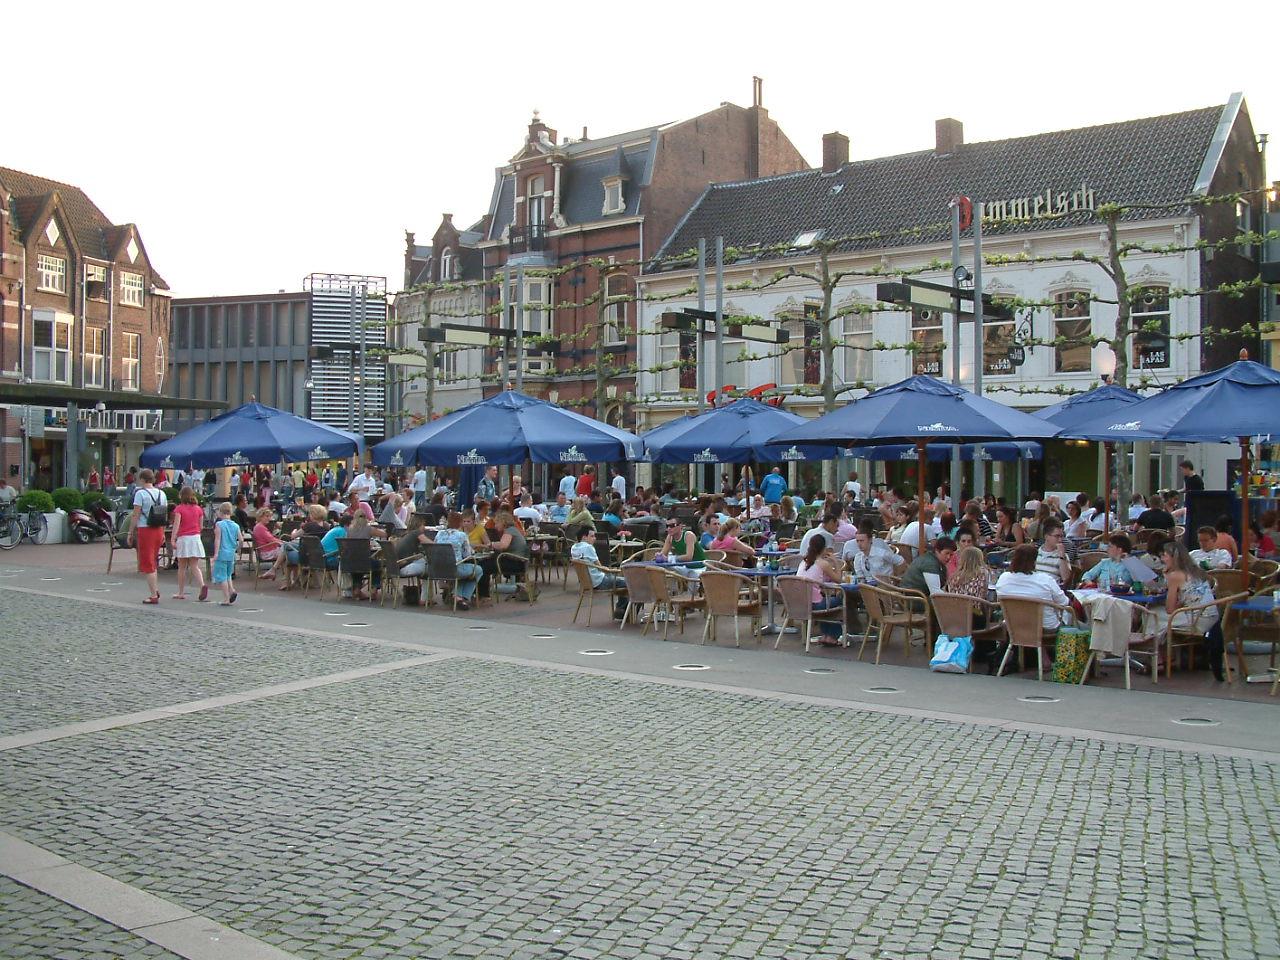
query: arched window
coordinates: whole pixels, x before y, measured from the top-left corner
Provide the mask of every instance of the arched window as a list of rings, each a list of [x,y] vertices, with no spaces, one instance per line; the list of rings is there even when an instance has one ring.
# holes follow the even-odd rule
[[[1055,344],[1055,372],[1090,372],[1092,367],[1092,345],[1090,341],[1092,333],[1091,292],[1081,289],[1055,291],[1053,312],[1055,324],[1054,332],[1055,340],[1061,341]]]
[[[166,368],[166,357],[164,341],[163,337],[157,337],[155,349],[155,361],[156,393],[163,393]]]
[[[440,254],[439,265],[439,282],[446,282],[454,278],[454,270],[453,255],[451,249],[446,247]]]

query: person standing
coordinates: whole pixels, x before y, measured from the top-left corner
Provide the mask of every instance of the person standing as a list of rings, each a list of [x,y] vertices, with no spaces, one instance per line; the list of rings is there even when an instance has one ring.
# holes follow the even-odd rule
[[[100,476],[96,467],[92,467],[87,478],[87,490],[98,490],[100,486]]]
[[[143,603],[151,605],[159,605],[160,597],[158,586],[158,557],[163,541],[168,509],[166,495],[154,485],[155,474],[148,468],[144,468],[137,474],[138,487],[134,495],[128,542],[130,546],[136,545],[138,571],[146,577],[150,593]]]
[[[611,482],[611,487],[619,499],[625,503],[627,498],[626,496],[627,484],[626,478],[620,470],[614,470]]]
[[[232,580],[242,532],[240,525],[232,518],[232,505],[228,502],[223,502],[218,509],[218,520],[214,527],[214,558],[212,566],[212,582],[221,588],[225,599],[219,605],[229,606],[235,602],[238,595],[232,586]]]
[[[593,465],[587,465],[584,469],[582,475],[577,479],[576,491],[577,495],[586,498],[590,498],[595,489],[595,478],[594,473],[595,469]]]
[[[320,483],[323,488],[330,489],[334,488],[335,477],[333,469],[331,465],[326,463],[320,475]]]
[[[172,598],[178,600],[186,600],[185,589],[188,577],[199,589],[198,601],[207,601],[208,588],[204,581],[200,565],[205,556],[201,533],[204,513],[191,486],[183,486],[179,496],[179,504],[173,508],[173,518],[170,531],[170,542],[173,555],[178,565],[177,577],[178,583],[177,592]]]
[[[496,466],[490,466],[486,468],[485,473],[478,484],[475,496],[486,501],[491,501],[497,498],[497,482],[498,470]]]
[[[1189,460],[1182,460],[1179,466],[1184,480],[1184,494],[1194,491],[1203,491],[1205,488],[1203,479],[1196,472],[1194,464]]]
[[[788,487],[779,467],[774,467],[770,473],[761,481],[760,490],[766,504],[780,503],[782,496],[787,493]]]
[[[371,463],[366,463],[363,474],[354,477],[347,490],[348,495],[355,493],[361,501],[367,503],[379,487],[379,482],[375,475],[375,466]]]
[[[577,484],[577,479],[573,472],[571,467],[566,466],[558,488],[560,493],[564,495],[566,501],[571,501],[576,496]]]
[[[412,488],[414,500],[414,507],[415,511],[421,510],[426,506],[427,500],[427,472],[424,467],[420,467],[415,471],[412,483]]]
[[[348,476],[348,470],[346,462],[341,462],[338,467],[335,478],[334,489],[341,491],[346,489]]]
[[[848,481],[844,484],[844,492],[854,503],[860,503],[862,499],[862,487],[858,479],[858,474],[855,472],[850,472]]]
[[[109,464],[104,466],[102,477],[103,489],[108,492],[113,490],[115,486],[115,476],[112,468]]]

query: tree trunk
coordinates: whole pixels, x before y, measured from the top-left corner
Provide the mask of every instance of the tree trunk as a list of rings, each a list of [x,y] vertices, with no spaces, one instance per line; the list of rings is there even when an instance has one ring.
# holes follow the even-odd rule
[[[820,269],[822,296],[823,294],[820,331],[820,345],[823,374],[822,384],[824,413],[830,413],[836,409],[834,377],[835,340],[832,334],[832,325],[835,321],[832,316],[833,294],[829,261],[830,252],[825,246],[821,252],[819,264]],[[833,491],[837,485],[836,474],[836,461],[823,461],[822,480],[823,489],[829,492]]]
[[[1131,333],[1131,306],[1128,295],[1128,287],[1123,260],[1119,251],[1118,226],[1119,210],[1107,213],[1106,224],[1108,243],[1108,255],[1118,306],[1116,328],[1111,343],[1115,361],[1113,381],[1121,387],[1128,387],[1130,337]],[[1132,472],[1130,468],[1130,455],[1132,444],[1116,443],[1114,457],[1114,479],[1117,492],[1117,519],[1123,521],[1122,511],[1132,484]],[[1101,493],[1106,501],[1110,505],[1110,490],[1105,490]]]

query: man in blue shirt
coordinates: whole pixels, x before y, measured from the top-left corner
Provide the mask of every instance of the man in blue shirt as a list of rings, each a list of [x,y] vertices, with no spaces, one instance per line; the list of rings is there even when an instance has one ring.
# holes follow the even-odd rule
[[[772,471],[761,481],[760,490],[765,502],[769,504],[780,503],[782,497],[788,490],[787,484],[782,475],[779,467],[774,467]]]
[[[556,499],[556,503],[550,507],[549,516],[552,522],[563,524],[567,520],[569,513],[569,506],[564,493],[559,491]]]

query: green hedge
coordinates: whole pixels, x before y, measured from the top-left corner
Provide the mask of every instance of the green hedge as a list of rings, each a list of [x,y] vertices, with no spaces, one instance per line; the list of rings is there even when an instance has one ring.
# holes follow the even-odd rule
[[[52,499],[56,507],[66,512],[81,508],[83,504],[83,496],[78,490],[68,487],[61,487],[54,490],[52,494]]]
[[[82,505],[84,509],[92,509],[94,505],[100,502],[106,503],[109,509],[111,509],[111,498],[103,492],[95,490],[91,490],[84,493],[82,497]]]
[[[42,513],[52,513],[55,508],[54,500],[48,492],[40,490],[29,490],[20,496],[16,502],[18,510],[23,511],[37,510]]]

